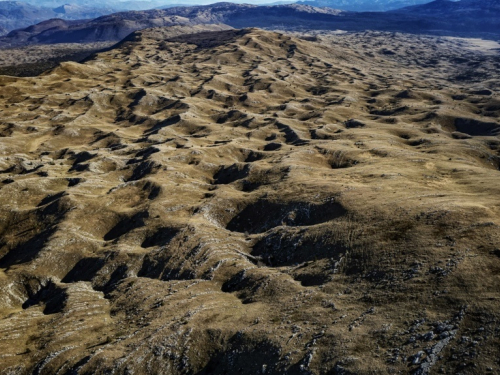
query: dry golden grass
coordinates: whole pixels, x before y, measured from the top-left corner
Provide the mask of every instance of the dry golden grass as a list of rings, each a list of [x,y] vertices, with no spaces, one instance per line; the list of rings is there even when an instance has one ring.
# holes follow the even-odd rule
[[[479,373],[499,371],[499,194],[500,107],[498,55],[469,49],[470,41],[384,33],[293,35],[252,29],[181,35],[186,29],[149,29],[84,64],[65,62],[55,69],[34,78],[0,77],[0,211],[0,313],[0,366],[8,373],[125,373],[146,374],[271,373],[308,374],[428,372]]]

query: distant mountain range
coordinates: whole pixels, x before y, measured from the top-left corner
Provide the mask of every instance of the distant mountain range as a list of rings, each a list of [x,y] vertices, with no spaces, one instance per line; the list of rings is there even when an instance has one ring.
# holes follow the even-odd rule
[[[8,1],[0,0],[0,35],[3,35],[13,30],[29,26],[54,18],[58,18],[68,20],[91,19],[121,11],[144,10],[165,7],[179,6],[181,2],[188,3],[192,0],[180,0],[178,4],[169,2],[165,0],[138,1],[96,0],[45,0],[37,1],[33,0],[21,1]]]
[[[414,5],[429,3],[432,0],[304,0],[297,3],[319,7],[326,7],[343,10],[363,12],[370,11],[385,11],[397,9]]]
[[[270,6],[260,6],[244,4],[220,3],[206,6],[180,7],[142,11],[119,12],[90,20],[71,21],[58,19],[51,19],[30,27],[13,31],[6,36],[0,39],[0,46],[17,46],[27,44],[45,44],[74,42],[79,43],[85,43],[109,41],[119,41],[132,32],[141,29],[153,27],[179,25],[216,24],[228,24],[234,27],[264,27],[314,24],[316,29],[319,25],[327,30],[335,17],[343,12],[327,8],[321,9],[299,4]]]
[[[69,20],[82,19],[92,19],[103,15],[112,13],[118,11],[114,8],[104,7],[95,8],[79,5],[64,5],[53,8],[44,7],[30,4],[24,2],[10,1],[0,1],[0,33],[5,33],[11,30],[25,27],[53,18],[57,18]]]
[[[267,6],[227,3],[219,3],[206,6],[178,7],[158,10],[123,12],[111,14],[91,20],[70,21],[66,20],[50,20],[28,28],[14,31],[0,39],[0,46],[12,46],[28,44],[45,44],[74,42],[78,43],[111,41],[120,40],[135,30],[160,26],[208,24],[225,24],[237,28],[251,27],[297,29],[337,29],[351,31],[374,30],[437,34],[444,35],[481,36],[491,34],[500,35],[500,0],[463,0],[459,2],[444,0],[437,0],[433,2],[388,12],[373,13],[367,12],[348,12],[326,8],[320,8],[299,4]]]
[[[446,17],[464,15],[468,17],[475,15],[479,17],[479,21],[484,20],[486,16],[496,17],[496,23],[500,25],[500,19],[497,18],[500,11],[500,0],[462,0],[458,1],[442,0],[436,0],[421,6],[412,6],[396,10],[401,12],[415,13],[421,16],[438,17]]]
[[[412,6],[385,13],[397,17],[410,15],[413,17],[417,17],[424,21],[428,22],[429,31],[434,32],[440,32],[449,31],[460,34],[463,33],[485,33],[500,34],[500,0],[464,0],[458,1],[440,0],[436,0],[427,4],[416,6]]]
[[[163,6],[170,2],[167,0],[132,0],[128,1],[110,0],[33,0],[20,0],[20,2],[40,7],[49,8],[53,9],[68,4],[77,5],[88,8],[112,8],[118,10],[140,10]],[[0,0],[0,3],[5,1]]]

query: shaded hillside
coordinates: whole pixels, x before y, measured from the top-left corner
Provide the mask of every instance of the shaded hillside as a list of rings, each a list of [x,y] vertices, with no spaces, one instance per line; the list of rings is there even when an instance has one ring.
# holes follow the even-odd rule
[[[52,45],[36,45],[18,48],[4,49],[0,49],[0,75],[21,76],[19,77],[30,76],[36,76],[59,65],[60,62],[69,61],[74,61],[79,62],[97,52],[114,45],[114,42],[105,42],[101,43],[90,43],[68,44],[63,43]]]
[[[384,33],[290,35],[251,29],[184,34],[190,29],[174,27],[139,31],[111,50],[99,54],[83,64],[68,62],[33,79],[0,76],[0,341],[0,367],[5,373],[26,374],[254,374],[499,373],[500,203],[500,62],[497,54],[478,51],[473,41]]]

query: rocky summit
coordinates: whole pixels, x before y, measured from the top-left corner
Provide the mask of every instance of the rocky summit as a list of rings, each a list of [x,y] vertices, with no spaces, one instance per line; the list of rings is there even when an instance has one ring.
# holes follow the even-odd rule
[[[288,34],[252,29],[234,30],[219,25],[147,29],[131,35],[120,44],[81,63],[67,62],[36,77],[0,76],[0,364],[2,374],[435,374],[480,374],[500,372],[500,200],[500,63],[496,43],[383,32]]]

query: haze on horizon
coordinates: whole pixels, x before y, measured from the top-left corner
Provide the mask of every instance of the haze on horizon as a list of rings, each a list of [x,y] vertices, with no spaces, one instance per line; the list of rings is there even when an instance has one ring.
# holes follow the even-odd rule
[[[22,2],[43,7],[56,7],[68,4],[83,6],[89,6],[99,8],[104,8],[108,7],[122,9],[144,9],[182,5],[207,5],[216,3],[222,1],[210,0],[107,0],[103,1],[93,0],[84,0],[80,1],[70,0],[15,0],[15,2]],[[228,2],[242,4],[256,4],[260,5],[267,4],[271,5],[278,4],[305,3],[316,3],[320,6],[333,7],[344,10],[372,10],[377,9],[384,10],[388,7],[395,8],[412,5],[423,4],[431,2],[433,0],[233,0]],[[14,2],[11,0],[0,0],[0,2]]]

